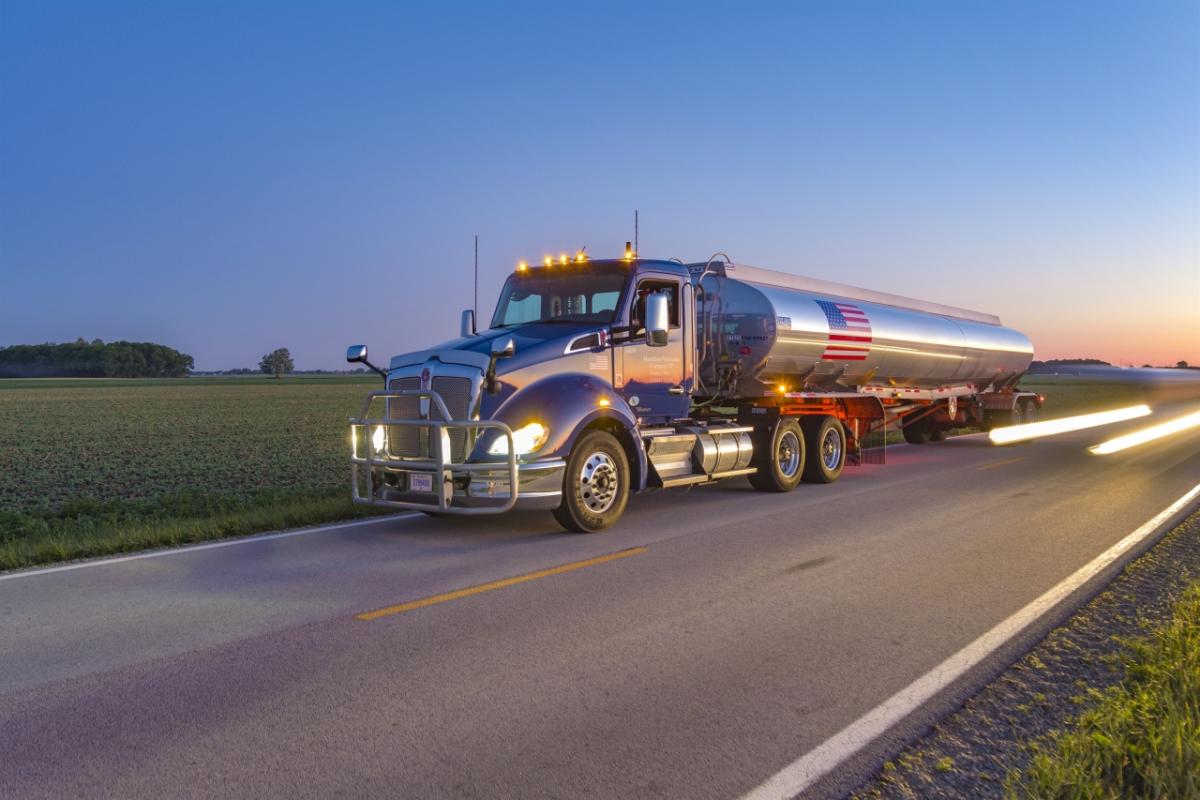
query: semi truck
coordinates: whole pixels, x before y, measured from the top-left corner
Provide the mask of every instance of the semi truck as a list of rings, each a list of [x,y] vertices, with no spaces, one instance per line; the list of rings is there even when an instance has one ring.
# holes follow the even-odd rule
[[[579,532],[602,532],[621,518],[631,494],[744,477],[756,491],[789,493],[802,482],[825,484],[837,480],[847,465],[885,462],[888,433],[897,430],[914,446],[940,442],[951,429],[1018,424],[1036,417],[1045,398],[1015,388],[1033,358],[1031,341],[993,315],[736,263],[722,253],[698,263],[640,258],[627,244],[623,258],[592,260],[584,254],[518,266],[505,282],[489,327],[478,330],[473,310],[463,311],[459,338],[392,357],[386,370],[370,363],[366,345],[350,346],[346,358],[384,376],[385,389],[369,393],[351,427],[351,491],[357,503],[447,515],[497,514],[516,508],[549,509],[564,528]]]

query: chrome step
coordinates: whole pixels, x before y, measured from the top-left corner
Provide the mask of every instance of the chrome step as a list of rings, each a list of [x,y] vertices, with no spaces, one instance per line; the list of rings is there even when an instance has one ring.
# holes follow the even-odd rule
[[[663,481],[661,489],[714,482],[721,479],[757,473],[757,468],[750,467],[741,469],[730,470],[710,475],[696,474],[682,476]]]

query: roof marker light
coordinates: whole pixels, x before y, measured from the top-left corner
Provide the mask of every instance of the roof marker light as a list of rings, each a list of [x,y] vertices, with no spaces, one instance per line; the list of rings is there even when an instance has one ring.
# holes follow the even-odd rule
[[[564,265],[568,263],[568,258],[566,254],[562,253],[559,258],[559,262]]]
[[[517,271],[524,272],[528,270],[528,264],[524,261],[520,261],[517,266]]]
[[[548,255],[544,257],[544,265],[548,267],[552,265],[552,261],[553,261],[551,256]]]

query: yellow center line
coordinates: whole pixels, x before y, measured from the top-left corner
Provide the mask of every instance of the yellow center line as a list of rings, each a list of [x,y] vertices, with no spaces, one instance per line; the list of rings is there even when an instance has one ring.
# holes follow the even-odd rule
[[[977,467],[978,470],[984,470],[1011,464],[1025,459],[1027,456],[1019,456],[1017,457],[1011,458],[987,464]]]
[[[482,584],[358,614],[355,619],[368,621],[466,597],[576,570],[647,552],[647,548],[639,546],[593,558]]]

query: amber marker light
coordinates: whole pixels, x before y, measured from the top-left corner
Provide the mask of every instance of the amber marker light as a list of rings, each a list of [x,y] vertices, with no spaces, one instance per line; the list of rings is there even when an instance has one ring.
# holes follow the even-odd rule
[[[528,270],[528,264],[524,261],[520,261],[517,266],[517,271],[524,272]]]
[[[544,266],[548,267],[552,265],[552,260],[551,256],[548,255],[544,257]]]
[[[598,406],[603,408],[611,406],[609,398],[601,397],[598,401]]]
[[[1153,441],[1200,426],[1200,410],[1173,420],[1138,431],[1113,438],[1107,441],[1089,448],[1090,452],[1097,455],[1105,455],[1110,454]]]
[[[989,434],[989,438],[993,444],[1007,444],[1105,425],[1145,416],[1152,412],[1145,404],[1123,408],[1057,419],[1024,424],[993,429]]]
[[[568,258],[566,254],[562,253],[559,258],[559,263],[564,265],[568,263]]]

